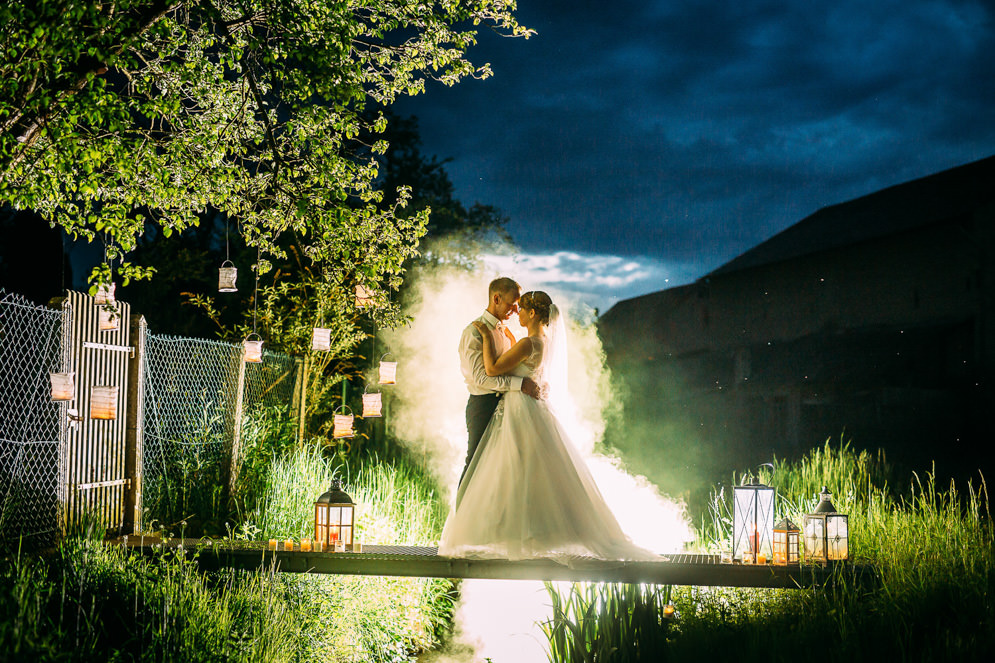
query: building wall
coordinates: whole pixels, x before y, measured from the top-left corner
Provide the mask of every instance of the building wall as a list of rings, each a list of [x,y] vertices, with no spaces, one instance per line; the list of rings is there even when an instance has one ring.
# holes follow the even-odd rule
[[[656,407],[642,401],[637,409],[680,431],[703,431],[695,443],[741,462],[761,461],[772,453],[788,456],[842,435],[859,447],[892,449],[892,456],[919,468],[940,457],[952,473],[995,464],[988,447],[995,436],[990,414],[995,404],[991,391],[995,376],[994,299],[995,210],[988,208],[895,235],[787,261],[718,275],[686,286],[620,303],[599,323],[611,368],[639,384],[640,398],[653,397]],[[684,443],[660,437],[663,446]]]

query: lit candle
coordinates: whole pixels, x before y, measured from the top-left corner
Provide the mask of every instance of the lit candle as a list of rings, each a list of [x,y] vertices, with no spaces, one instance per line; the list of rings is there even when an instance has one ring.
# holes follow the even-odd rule
[[[300,550],[303,552],[310,552],[312,549],[311,540],[306,538],[301,540],[300,545]]]
[[[765,553],[758,553],[757,558],[757,564],[766,564],[767,560],[767,558]]]
[[[288,538],[285,542],[285,550],[292,551],[294,550],[294,544],[293,539]]]
[[[277,550],[277,539],[270,539],[269,542],[269,550],[273,550],[273,551]]]

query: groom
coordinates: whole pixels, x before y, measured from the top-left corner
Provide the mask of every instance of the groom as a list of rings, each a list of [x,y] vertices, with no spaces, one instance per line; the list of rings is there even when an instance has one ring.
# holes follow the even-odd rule
[[[468,449],[465,465],[460,478],[460,484],[502,394],[509,391],[520,391],[534,398],[539,398],[539,388],[529,377],[508,376],[487,376],[483,360],[482,336],[470,323],[463,331],[459,347],[460,367],[470,394],[466,409],[466,420],[468,435]],[[490,282],[487,308],[479,318],[490,330],[497,357],[512,347],[515,341],[514,337],[504,324],[518,309],[518,302],[521,293],[519,284],[510,278],[502,277]]]

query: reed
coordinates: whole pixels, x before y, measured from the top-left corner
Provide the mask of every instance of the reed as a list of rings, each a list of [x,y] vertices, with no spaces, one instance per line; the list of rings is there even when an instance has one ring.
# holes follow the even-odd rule
[[[853,564],[836,567],[832,581],[815,590],[784,590],[675,587],[671,595],[681,617],[660,637],[659,633],[642,643],[614,641],[606,644],[591,637],[594,622],[626,619],[624,612],[645,606],[632,596],[627,607],[612,605],[614,589],[605,584],[572,601],[577,605],[555,612],[551,631],[552,649],[568,653],[554,661],[625,660],[612,654],[594,658],[596,652],[628,651],[640,646],[646,660],[706,658],[777,661],[809,656],[830,661],[914,660],[919,661],[988,660],[995,649],[995,545],[985,482],[938,486],[933,472],[912,476],[900,490],[883,455],[852,451],[846,444],[832,446],[828,444],[795,463],[776,461],[760,471],[758,478],[778,488],[778,514],[796,518],[815,507],[817,491],[824,485],[832,490],[837,508],[850,514],[850,539]],[[727,545],[732,530],[727,494],[716,487],[709,508],[698,529],[697,545],[713,551]],[[855,573],[856,564],[870,569],[866,574]],[[607,611],[604,617],[593,615],[599,610]],[[750,476],[733,477],[736,483]]]

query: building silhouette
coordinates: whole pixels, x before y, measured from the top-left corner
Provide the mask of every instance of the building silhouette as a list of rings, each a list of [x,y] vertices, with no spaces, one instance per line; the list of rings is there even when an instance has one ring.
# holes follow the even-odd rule
[[[718,454],[727,462],[757,464],[773,454],[789,457],[841,436],[858,448],[885,449],[890,459],[923,470],[936,460],[938,474],[966,476],[979,469],[995,468],[995,303],[995,156],[822,209],[691,284],[619,302],[598,320],[610,368],[629,384],[624,417],[636,426],[643,446],[660,446],[659,460],[670,456],[701,464],[701,455]],[[680,449],[689,443],[701,452],[696,460]],[[624,449],[627,444],[620,433],[613,441]],[[713,458],[713,469],[726,469]]]

